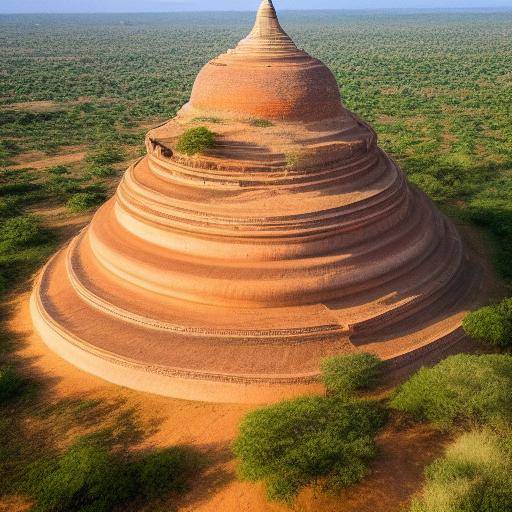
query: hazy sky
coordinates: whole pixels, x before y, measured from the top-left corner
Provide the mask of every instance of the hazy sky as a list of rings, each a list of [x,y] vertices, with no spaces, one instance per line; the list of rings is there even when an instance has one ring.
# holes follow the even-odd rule
[[[255,10],[260,0],[0,0],[0,13],[43,12],[144,12],[214,10]],[[279,9],[298,9],[313,8],[317,9],[336,8],[436,8],[506,7],[512,7],[512,0],[356,0],[275,0],[275,6]]]

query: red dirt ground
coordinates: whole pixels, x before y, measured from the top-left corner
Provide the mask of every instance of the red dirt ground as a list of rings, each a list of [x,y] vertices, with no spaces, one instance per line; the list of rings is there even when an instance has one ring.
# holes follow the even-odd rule
[[[30,371],[49,386],[44,386],[45,400],[52,401],[63,399],[97,399],[107,402],[122,400],[123,406],[134,410],[143,424],[156,426],[142,443],[142,447],[149,446],[163,447],[178,444],[192,445],[206,454],[209,460],[208,468],[193,483],[192,491],[178,502],[178,512],[284,512],[291,509],[267,502],[262,486],[239,482],[236,478],[236,465],[229,447],[236,434],[238,423],[251,406],[189,402],[150,395],[120,388],[80,371],[49,351],[38,336],[33,333],[28,308],[28,292],[17,298],[10,328],[21,338],[23,347],[19,354],[26,361],[30,361]],[[439,434],[424,426],[404,426],[390,425],[379,437],[380,454],[373,465],[371,474],[363,483],[348,490],[338,497],[326,497],[307,490],[300,495],[294,510],[305,512],[397,512],[421,486],[424,466],[443,451],[444,439]],[[0,511],[24,510],[11,501],[0,503]]]

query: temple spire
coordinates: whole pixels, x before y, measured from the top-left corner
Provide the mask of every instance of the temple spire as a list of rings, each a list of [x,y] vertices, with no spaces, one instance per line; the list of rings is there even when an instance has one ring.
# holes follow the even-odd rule
[[[286,35],[279,22],[275,9],[271,0],[262,0],[259,8],[254,26],[249,36],[249,37],[256,38],[270,39],[275,38],[281,38]]]

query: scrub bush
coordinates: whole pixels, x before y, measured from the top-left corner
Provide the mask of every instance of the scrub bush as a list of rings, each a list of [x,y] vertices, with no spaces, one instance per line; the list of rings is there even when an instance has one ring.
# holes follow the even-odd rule
[[[422,368],[406,382],[400,386],[390,402],[391,407],[410,414],[417,420],[428,420],[442,428],[450,428],[460,424],[484,424],[488,422],[508,422],[512,417],[512,395],[510,391],[512,384],[512,355],[473,355],[461,354],[446,359],[431,369]]]
[[[474,431],[462,435],[448,448],[444,457],[436,461],[427,468],[426,473],[427,482],[421,495],[413,501],[410,512],[512,512],[512,456],[511,443],[488,431]]]
[[[242,478],[251,481],[264,481],[269,499],[287,502],[292,502],[302,488],[310,484],[321,484],[324,490],[333,492],[360,481],[368,472],[368,464],[376,452],[374,436],[383,423],[384,412],[374,403],[346,400],[339,397],[304,397],[263,408],[249,413],[241,423],[239,434],[234,444],[234,452],[240,461],[239,472]]]
[[[205,151],[213,146],[215,142],[215,134],[205,127],[199,127],[195,128],[192,128],[183,133],[179,139],[176,147],[179,152],[191,156]]]
[[[512,345],[512,299],[506,299],[500,303],[482,308],[467,315],[463,322],[464,331],[473,338],[491,345],[502,347],[508,347]]]
[[[328,392],[332,394],[350,395],[359,390],[370,388],[376,381],[382,362],[379,358],[371,354],[365,353],[361,353],[344,356],[339,356],[328,358],[323,360],[322,365],[323,381]]]
[[[2,243],[3,249],[13,249],[33,245],[41,241],[43,237],[43,233],[40,221],[38,217],[34,215],[19,215],[8,219],[0,224],[0,243]]]

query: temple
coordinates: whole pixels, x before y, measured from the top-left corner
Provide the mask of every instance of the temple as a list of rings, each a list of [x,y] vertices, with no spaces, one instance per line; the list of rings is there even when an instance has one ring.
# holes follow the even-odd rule
[[[81,369],[115,383],[140,390],[185,399],[220,402],[264,403],[319,390],[319,364],[324,357],[366,351],[386,359],[389,370],[448,348],[462,340],[461,318],[477,299],[482,284],[478,265],[467,253],[456,229],[421,191],[409,185],[402,171],[378,146],[375,131],[343,106],[335,77],[323,63],[299,49],[281,27],[271,0],[262,0],[253,31],[233,49],[207,63],[197,77],[188,103],[167,123],[150,131],[146,138],[147,154],[128,169],[114,197],[100,208],[89,225],[45,266],[33,291],[31,309],[36,330],[53,350]],[[203,125],[216,134],[214,147],[190,157],[177,151],[177,141],[185,131]]]

